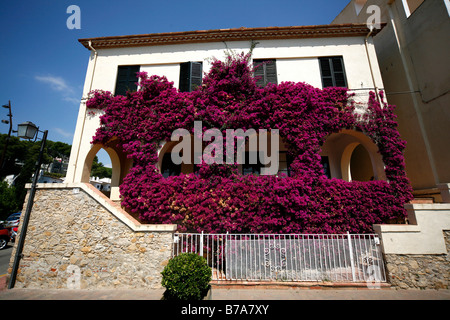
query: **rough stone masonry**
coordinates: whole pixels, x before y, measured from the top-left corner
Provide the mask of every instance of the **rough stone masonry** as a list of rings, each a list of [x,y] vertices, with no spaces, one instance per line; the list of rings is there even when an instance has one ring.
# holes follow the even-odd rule
[[[37,190],[26,237],[23,253],[15,285],[16,288],[46,288],[50,289],[67,288],[95,289],[112,288],[132,289],[161,288],[161,272],[171,256],[172,232],[164,232],[134,231],[108,211],[102,205],[83,190],[75,192],[73,188],[64,188],[51,189],[46,188]],[[15,252],[14,248],[11,258],[9,273],[11,273]]]
[[[389,277],[389,282],[394,286],[403,289],[448,289],[450,281],[450,231],[443,231],[447,250],[447,254],[423,255],[389,254],[385,256],[386,263],[386,267]]]

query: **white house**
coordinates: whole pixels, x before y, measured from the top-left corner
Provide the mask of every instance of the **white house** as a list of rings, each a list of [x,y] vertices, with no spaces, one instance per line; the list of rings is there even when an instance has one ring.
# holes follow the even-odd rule
[[[90,179],[90,183],[99,190],[105,192],[109,192],[111,189],[111,179],[109,178],[103,178],[95,177],[91,177]]]
[[[253,61],[271,61],[263,71],[264,77],[272,82],[280,83],[284,81],[305,82],[320,88],[327,86],[344,86],[356,93],[355,101],[368,101],[368,92],[384,89],[372,38],[379,30],[369,30],[366,24],[343,24],[335,25],[253,28],[210,30],[93,38],[79,40],[90,52],[82,100],[80,107],[67,175],[66,182],[89,182],[91,164],[95,155],[103,146],[90,144],[99,124],[100,113],[94,115],[87,112],[85,102],[89,92],[98,89],[110,91],[114,94],[124,94],[126,89],[136,83],[135,71],[141,71],[167,77],[180,90],[190,90],[193,84],[201,80],[202,74],[208,71],[211,65],[211,58],[223,59],[230,50],[237,53],[246,52],[255,44],[252,54]],[[361,133],[350,131],[334,135],[323,147],[323,156],[328,157],[330,176],[350,180],[367,180],[372,177],[384,179],[383,165],[375,145]],[[130,160],[118,150],[113,147],[105,148],[111,158],[113,173],[111,181],[111,198],[118,199],[118,187],[131,166]],[[355,161],[359,163],[354,171],[351,166]],[[358,172],[358,168],[370,173]]]

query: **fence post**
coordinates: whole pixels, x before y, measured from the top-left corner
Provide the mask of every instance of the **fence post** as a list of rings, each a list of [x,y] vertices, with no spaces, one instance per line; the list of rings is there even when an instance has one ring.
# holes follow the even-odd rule
[[[351,236],[349,232],[347,232],[349,248],[350,255],[350,259],[352,275],[353,282],[355,282],[355,270],[354,266],[353,251],[351,241]]]
[[[203,256],[203,243],[204,245],[203,240],[203,232],[202,230],[200,237],[200,243],[199,252],[199,256]]]

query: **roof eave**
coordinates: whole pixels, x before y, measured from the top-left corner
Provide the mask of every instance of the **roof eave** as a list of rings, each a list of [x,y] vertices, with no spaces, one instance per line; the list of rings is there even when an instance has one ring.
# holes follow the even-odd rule
[[[206,30],[179,32],[161,33],[134,35],[78,39],[87,49],[91,49],[89,43],[96,49],[163,45],[212,42],[254,40],[289,39],[315,38],[367,36],[369,30],[366,24],[336,24],[334,25],[299,26],[281,27],[247,28]],[[374,29],[372,36],[378,33],[385,25],[383,23],[380,29]]]

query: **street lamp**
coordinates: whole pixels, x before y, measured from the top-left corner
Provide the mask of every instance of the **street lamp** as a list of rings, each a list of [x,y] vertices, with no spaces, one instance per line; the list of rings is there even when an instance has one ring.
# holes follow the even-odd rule
[[[16,279],[18,269],[20,261],[23,255],[22,253],[26,234],[31,211],[32,209],[35,194],[37,181],[39,176],[41,164],[42,164],[43,153],[48,133],[48,130],[43,131],[39,131],[39,129],[36,125],[31,122],[25,122],[18,125],[18,137],[23,139],[34,140],[36,141],[38,132],[42,132],[43,134],[38,160],[36,164],[36,168],[31,187],[28,199],[26,210],[22,221],[22,225],[20,231],[20,237],[18,234],[18,239],[16,251],[10,280],[8,288],[11,289],[14,287]]]
[[[38,127],[33,123],[28,121],[18,125],[18,137],[24,139],[33,140],[35,137],[38,130]]]
[[[3,172],[3,170],[5,157],[11,134],[12,130],[12,119],[11,106],[11,102],[9,101],[7,105],[2,105],[2,107],[9,110],[8,116],[9,118],[9,120],[1,120],[1,122],[5,124],[9,124],[9,130],[8,135],[6,139],[5,144],[2,155],[0,161],[0,177]]]

